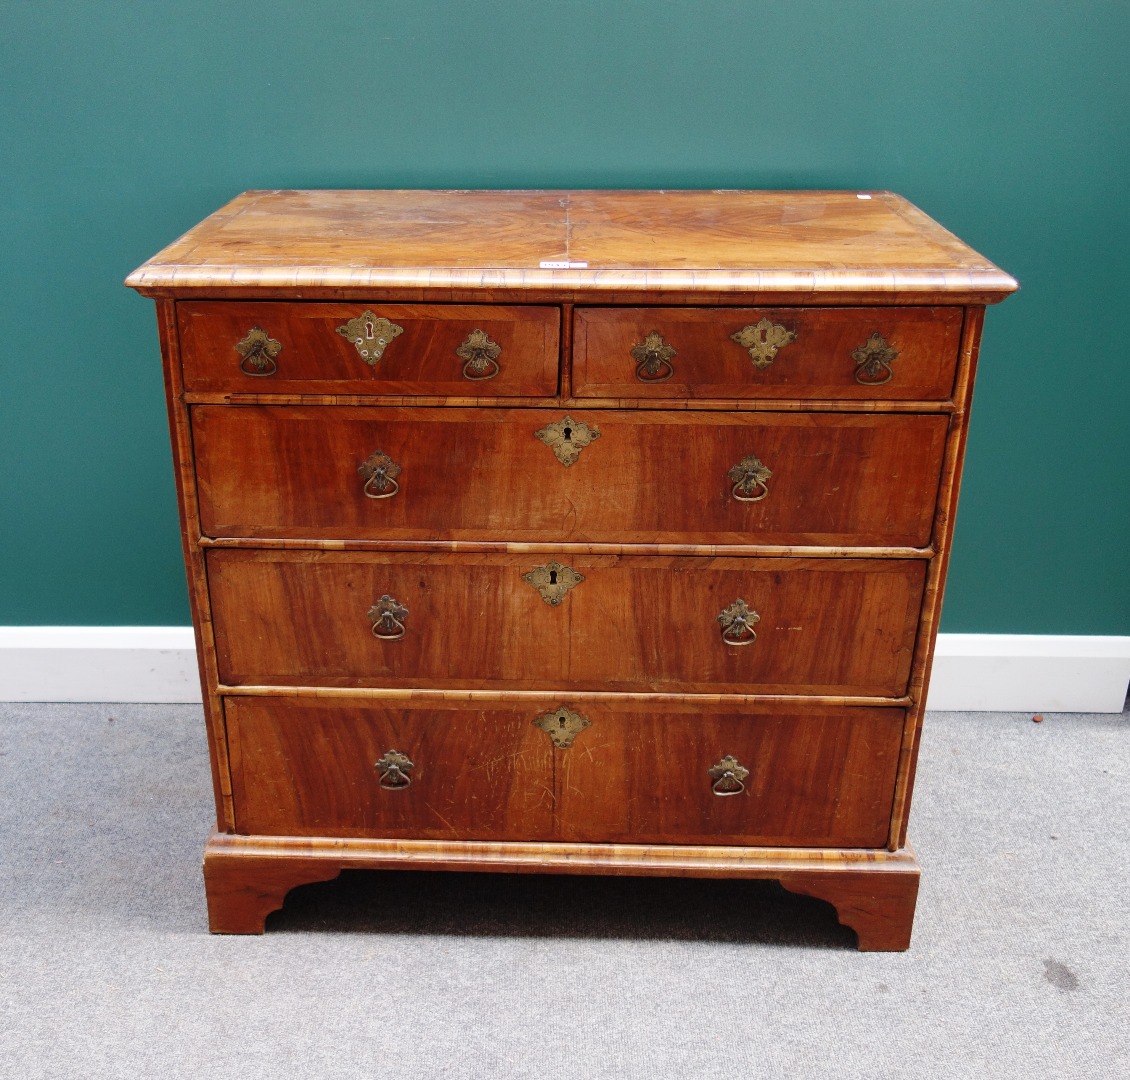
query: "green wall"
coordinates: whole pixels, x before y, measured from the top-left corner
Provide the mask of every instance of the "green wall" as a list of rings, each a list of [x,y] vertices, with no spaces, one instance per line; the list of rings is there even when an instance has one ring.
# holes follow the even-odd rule
[[[1065,3],[1060,0],[914,0],[865,3],[848,0],[634,0],[334,2],[330,0],[6,3],[0,16],[0,484],[0,624],[182,624],[188,621],[152,305],[119,284],[129,270],[242,189],[282,187],[887,187],[905,195],[1021,281],[1023,291],[989,313],[943,630],[972,632],[1130,633],[1127,306],[1130,302],[1130,214],[1127,203],[1130,5],[1125,1]]]

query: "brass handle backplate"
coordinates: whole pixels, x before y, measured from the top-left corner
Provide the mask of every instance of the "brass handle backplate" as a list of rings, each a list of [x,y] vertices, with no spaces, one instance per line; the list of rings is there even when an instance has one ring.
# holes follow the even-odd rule
[[[630,352],[631,357],[637,363],[635,375],[639,381],[648,383],[666,381],[675,373],[671,361],[678,352],[673,346],[665,342],[660,334],[653,330],[647,334],[644,340],[634,345]]]
[[[380,778],[380,787],[387,790],[401,790],[411,785],[412,779],[409,773],[415,766],[408,756],[394,749],[390,749],[374,764]]]
[[[373,499],[384,499],[393,497],[399,490],[399,485],[396,479],[402,472],[402,468],[384,452],[377,450],[364,462],[359,466],[357,471],[365,480],[363,491],[366,497]]]
[[[562,749],[570,747],[578,734],[591,724],[589,719],[565,706],[560,706],[557,710],[540,715],[533,720],[533,724],[549,736],[555,747]]]
[[[583,575],[556,561],[538,567],[523,575],[523,579],[535,589],[546,603],[552,606],[558,606],[567,592],[585,579]]]
[[[600,437],[599,429],[589,426],[567,415],[560,420],[548,425],[534,433],[535,437],[551,448],[558,461],[567,467],[572,465],[579,457],[582,450]]]
[[[492,378],[501,371],[497,360],[503,349],[480,329],[475,329],[456,350],[457,355],[465,361],[462,371],[463,377],[472,381],[482,381]]]
[[[277,371],[276,359],[283,347],[280,342],[270,337],[262,327],[257,325],[252,327],[245,337],[234,346],[241,357],[239,368],[244,374],[254,377],[269,377]]]
[[[399,640],[407,633],[403,622],[409,613],[407,609],[388,594],[384,594],[369,610],[367,614],[372,624],[372,635],[381,640]]]
[[[855,349],[851,355],[856,365],[855,378],[858,383],[869,386],[880,386],[890,381],[894,374],[891,364],[899,354],[879,333],[873,333],[865,344]]]
[[[753,365],[758,369],[764,369],[772,363],[780,349],[793,342],[797,336],[796,332],[789,330],[781,324],[776,324],[767,318],[763,318],[756,324],[748,325],[731,335],[732,340],[748,350]]]
[[[753,628],[760,620],[760,614],[749,608],[744,599],[739,598],[717,616],[717,620],[721,627],[721,637],[726,644],[736,646],[745,646],[753,644],[757,640],[757,635]]]
[[[710,767],[708,771],[713,780],[712,790],[715,795],[722,796],[730,796],[742,793],[745,789],[744,781],[749,775],[749,770],[744,767],[731,755],[727,755],[716,764]]]
[[[377,316],[370,309],[336,328],[337,332],[353,344],[361,358],[370,366],[375,366],[382,357],[389,344],[404,332],[403,327],[393,323],[386,318]]]
[[[773,473],[756,456],[748,455],[729,470],[727,476],[733,483],[731,495],[738,501],[751,502],[760,501],[769,495],[767,483]]]

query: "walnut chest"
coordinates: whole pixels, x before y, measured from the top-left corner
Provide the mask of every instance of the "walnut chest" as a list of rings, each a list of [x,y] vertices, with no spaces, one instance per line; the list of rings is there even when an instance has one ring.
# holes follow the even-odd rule
[[[264,191],[241,195],[132,274],[126,284],[156,299],[218,815],[203,862],[212,930],[257,933],[291,888],[357,867],[771,878],[832,903],[866,949],[908,946],[919,875],[905,836],[923,708],[943,589],[983,310],[1017,284],[897,195],[884,192]]]

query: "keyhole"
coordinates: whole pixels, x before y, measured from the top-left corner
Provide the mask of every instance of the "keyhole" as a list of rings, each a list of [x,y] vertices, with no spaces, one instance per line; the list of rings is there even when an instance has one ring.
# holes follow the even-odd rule
[[[564,729],[566,725],[566,721],[564,717],[559,717],[559,728]]]
[[[550,570],[550,585],[557,585],[557,570]]]
[[[367,339],[372,339],[374,335],[374,330],[372,324],[366,321],[365,326],[365,335]]]
[[[566,426],[563,430],[563,434],[565,441],[571,441],[571,428]]]

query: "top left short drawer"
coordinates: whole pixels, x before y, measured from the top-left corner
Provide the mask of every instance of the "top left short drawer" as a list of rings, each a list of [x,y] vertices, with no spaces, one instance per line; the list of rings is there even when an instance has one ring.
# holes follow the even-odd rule
[[[557,394],[560,316],[557,307],[520,306],[195,301],[178,303],[177,311],[186,392],[388,395],[470,397],[545,397]]]

